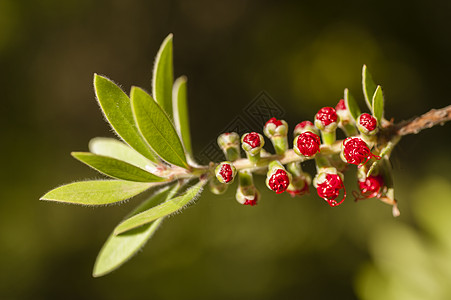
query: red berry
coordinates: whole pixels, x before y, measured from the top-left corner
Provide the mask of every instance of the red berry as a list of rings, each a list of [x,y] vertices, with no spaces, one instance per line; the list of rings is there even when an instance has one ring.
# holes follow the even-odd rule
[[[315,117],[316,119],[317,120],[321,122],[323,126],[326,126],[332,123],[337,122],[337,115],[335,109],[331,107],[322,107],[318,112]]]
[[[279,194],[283,192],[288,188],[290,181],[288,175],[286,171],[282,169],[277,169],[271,176],[269,179],[268,184],[271,190],[275,191],[278,195]]]
[[[307,132],[302,133],[297,137],[297,141],[296,145],[297,149],[303,155],[308,157],[311,156],[315,155],[316,153],[320,151],[320,147],[321,143],[320,137],[316,134],[309,131],[305,131]]]

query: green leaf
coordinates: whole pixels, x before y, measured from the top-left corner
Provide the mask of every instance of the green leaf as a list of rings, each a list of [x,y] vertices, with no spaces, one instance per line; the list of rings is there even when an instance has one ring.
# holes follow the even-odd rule
[[[125,200],[133,197],[143,192],[158,183],[146,183],[117,180],[96,180],[92,181],[82,181],[64,185],[53,190],[42,196],[40,200],[45,200],[84,205],[101,205],[113,203]]]
[[[152,86],[152,93],[155,99],[160,105],[167,114],[171,120],[172,118],[172,95],[173,73],[173,45],[172,41],[173,35],[169,34],[165,39],[160,47],[156,57],[153,71]]]
[[[108,274],[122,265],[138,252],[152,236],[162,222],[164,218],[160,218],[141,227],[129,231],[120,235],[115,235],[112,232],[98,254],[93,271],[93,277],[99,277]],[[157,191],[134,210],[130,215],[130,217],[170,199],[179,187],[179,185],[175,185],[173,188],[165,187]]]
[[[161,204],[134,216],[124,221],[115,228],[114,234],[117,235],[130,230],[151,222],[159,218],[166,216],[175,212],[181,209],[194,199],[198,197],[202,191],[203,187],[207,180],[202,180],[188,190],[182,195],[167,201]]]
[[[384,107],[384,99],[382,91],[381,86],[378,85],[372,99],[372,105],[373,109],[372,110],[373,116],[377,119],[378,125],[379,126],[381,126],[381,122],[383,117]]]
[[[357,120],[361,113],[360,109],[356,101],[347,88],[344,91],[344,98],[346,106],[346,107],[348,110],[354,121],[357,122]]]
[[[159,182],[167,180],[167,179],[157,176],[151,173],[133,165],[123,161],[111,157],[94,154],[87,152],[71,152],[72,156],[82,162],[102,173],[111,177],[124,180],[140,182]]]
[[[182,139],[184,147],[187,153],[192,156],[191,138],[190,133],[189,119],[187,97],[187,77],[183,76],[177,79],[174,84],[173,91],[173,99],[174,121],[175,127],[177,131]]]
[[[158,104],[153,100],[151,96],[141,89],[136,87],[132,87],[131,92],[131,96],[133,112],[140,131],[148,143],[160,157],[170,163],[184,168],[188,168],[185,153],[179,137],[171,121]]]
[[[372,98],[374,93],[376,89],[376,85],[373,80],[371,75],[368,70],[366,65],[363,65],[362,74],[362,82],[364,97],[367,105],[371,112],[372,110]]]
[[[378,155],[382,158],[380,160],[376,160],[371,166],[368,171],[365,177],[369,177],[376,169],[379,165],[381,162],[386,160],[388,162],[392,151],[401,138],[400,136],[396,136],[391,140],[390,140],[387,144],[381,151]]]
[[[122,142],[112,138],[104,138],[98,137],[90,140],[89,144],[89,148],[90,152],[96,154],[110,157],[118,159],[139,167],[143,169],[153,168],[155,164],[137,152],[132,148]]]
[[[114,83],[110,80],[104,77],[94,74],[94,86],[98,102],[106,118],[112,127],[123,140],[133,148],[144,156],[152,161],[157,162],[158,160],[153,152],[148,146],[139,132],[136,126],[133,116],[129,97]]]

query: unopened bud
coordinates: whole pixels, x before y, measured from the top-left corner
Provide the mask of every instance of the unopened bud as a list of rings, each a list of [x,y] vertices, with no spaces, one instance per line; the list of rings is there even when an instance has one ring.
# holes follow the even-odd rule
[[[214,194],[219,195],[225,193],[228,187],[228,184],[223,183],[219,182],[216,178],[211,178],[209,182],[210,191]]]
[[[327,145],[331,145],[335,142],[336,138],[336,127],[337,129],[339,119],[336,112],[334,108],[330,107],[322,107],[315,116],[315,125],[321,132],[323,142]]]
[[[360,199],[370,198],[374,198],[375,197],[380,198],[381,196],[382,188],[384,185],[383,177],[380,175],[372,175],[365,178],[365,179],[358,182],[361,197]]]
[[[291,174],[288,173],[280,162],[276,161],[272,161],[269,165],[269,169],[267,173],[266,184],[268,188],[274,191],[278,194],[282,193],[287,190],[291,180]]]
[[[319,110],[315,116],[315,126],[322,131],[328,132],[332,132],[333,131],[337,128],[338,122],[338,116],[334,108],[330,107],[324,107]]]
[[[215,171],[216,177],[221,183],[225,183],[228,184],[232,183],[236,175],[236,169],[231,162],[225,161],[226,162],[222,162],[216,167]]]
[[[264,139],[262,135],[258,133],[254,132],[250,132],[252,133],[247,133],[243,135],[241,140],[242,142],[242,147],[245,151],[248,158],[254,165],[256,165],[260,159],[260,153],[262,148],[264,144]]]
[[[351,164],[360,165],[360,166],[365,164],[373,157],[379,160],[380,158],[379,156],[372,154],[366,143],[362,139],[355,137],[346,138],[343,142],[341,155],[344,160],[345,161]]]
[[[293,197],[297,196],[301,196],[309,193],[309,186],[311,183],[311,177],[306,172],[298,176],[294,176],[292,173],[292,179],[286,191]]]
[[[226,157],[226,159],[230,161],[234,161],[240,158],[240,139],[238,134],[234,132],[229,132],[231,133],[224,133],[219,136],[217,140],[218,144],[224,153]]]
[[[352,136],[357,134],[358,133],[356,128],[354,124],[355,124],[351,115],[348,109],[347,108],[346,103],[344,99],[341,99],[337,104],[335,108],[335,110],[339,118],[339,120],[338,127],[339,127],[344,131],[347,136]]]
[[[357,124],[359,131],[366,135],[374,135],[378,132],[377,124],[378,126],[377,119],[367,113],[363,113],[358,117]]]
[[[293,132],[295,137],[299,135],[304,132],[308,131],[312,132],[316,134],[319,134],[319,131],[312,122],[308,121],[302,121],[295,126],[294,132]]]
[[[245,170],[239,172],[238,176],[239,178],[239,185],[236,194],[236,200],[240,203],[244,205],[248,205],[252,206],[256,205],[260,197],[260,193],[258,191],[255,187],[253,183],[252,172]]]
[[[274,147],[276,154],[283,155],[288,148],[287,134],[288,130],[288,125],[286,121],[282,120],[278,120],[275,118],[271,118],[265,125],[263,130],[265,135],[270,139]]]
[[[286,121],[282,120],[279,120],[273,117],[274,118],[269,119],[266,123],[263,130],[265,135],[269,138],[271,138],[275,136],[287,136],[288,129],[288,125]]]
[[[258,133],[254,132],[250,132],[252,133],[247,133],[242,136],[242,147],[245,151],[251,155],[255,155],[259,154],[261,149],[264,145],[264,139],[262,135]]]
[[[321,142],[320,137],[316,134],[312,132],[308,131],[307,131],[300,134],[294,139],[293,148],[294,152],[299,155],[302,156],[310,157],[314,156],[317,152],[320,152],[320,148]]]
[[[313,183],[317,190],[318,195],[322,198],[332,207],[340,205],[344,200],[346,196],[346,191],[342,179],[342,174],[337,172],[336,168],[325,168],[318,173],[315,177]],[[338,203],[335,199],[340,195],[342,188],[344,192],[344,196]]]

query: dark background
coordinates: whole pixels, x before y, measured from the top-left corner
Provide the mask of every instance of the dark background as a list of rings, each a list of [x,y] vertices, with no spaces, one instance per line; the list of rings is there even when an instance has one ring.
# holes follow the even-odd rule
[[[137,202],[133,200],[121,206],[91,208],[42,202],[37,199],[51,188],[84,178],[101,177],[69,156],[70,151],[86,151],[89,139],[96,136],[113,136],[96,103],[92,85],[93,73],[105,74],[128,91],[133,84],[151,91],[151,73],[154,57],[167,34],[173,32],[175,76],[188,75],[190,114],[194,152],[202,151],[263,89],[286,111],[285,118],[290,125],[310,119],[321,106],[334,106],[347,86],[364,107],[361,89],[361,66],[367,64],[376,82],[382,85],[386,100],[386,117],[399,121],[450,104],[451,5],[449,1],[297,1],[278,3],[274,1],[122,1],[54,0],[32,1],[0,0],[1,173],[0,208],[0,299],[383,299],[412,299],[409,293],[426,296],[418,299],[448,299],[447,280],[451,274],[448,233],[434,234],[451,225],[448,220],[450,193],[450,124],[430,129],[415,136],[406,136],[393,153],[396,193],[402,216],[393,220],[389,207],[375,200],[353,203],[351,196],[342,206],[332,209],[315,194],[297,199],[268,193],[261,176],[257,180],[263,199],[257,207],[242,207],[236,203],[232,187],[224,197],[213,197],[207,190],[198,202],[183,213],[169,218],[140,254],[117,271],[103,278],[92,279],[91,271],[97,253],[111,230]],[[350,171],[346,184],[349,191],[355,189],[354,176]],[[398,234],[387,240],[387,232]],[[403,240],[412,236],[413,244]],[[398,256],[383,257],[391,252]]]

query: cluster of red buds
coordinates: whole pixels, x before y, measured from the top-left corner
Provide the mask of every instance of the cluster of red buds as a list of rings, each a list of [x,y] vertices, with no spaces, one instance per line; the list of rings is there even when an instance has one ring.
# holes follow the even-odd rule
[[[218,164],[215,170],[217,180],[210,184],[214,193],[223,193],[238,175],[238,188],[236,194],[237,201],[241,204],[255,206],[261,195],[253,184],[253,173],[260,173],[266,168],[266,185],[269,189],[277,194],[287,193],[294,197],[309,194],[309,186],[313,183],[318,196],[323,199],[332,207],[338,206],[344,202],[346,194],[343,171],[350,165],[357,165],[359,174],[358,188],[361,192],[353,192],[355,199],[377,198],[388,203],[387,199],[391,199],[391,204],[395,206],[395,199],[388,194],[389,188],[383,175],[370,175],[374,168],[378,169],[375,162],[381,159],[381,147],[376,147],[375,139],[378,132],[378,123],[375,117],[366,113],[361,114],[354,120],[345,102],[342,98],[335,107],[322,107],[314,117],[314,122],[308,121],[303,121],[296,125],[293,132],[293,149],[288,148],[288,125],[286,121],[270,118],[263,127],[263,133],[271,141],[275,154],[271,154],[263,149],[265,142],[264,136],[256,132],[245,133],[241,137],[236,133],[225,133],[219,136],[218,142],[227,160]],[[311,176],[302,170],[301,162],[311,159],[315,161],[317,173],[313,180]],[[336,140],[336,129],[341,128],[347,137],[341,141]],[[245,152],[247,159],[240,159],[240,140],[241,148]],[[369,171],[367,165],[371,160],[375,166]]]

